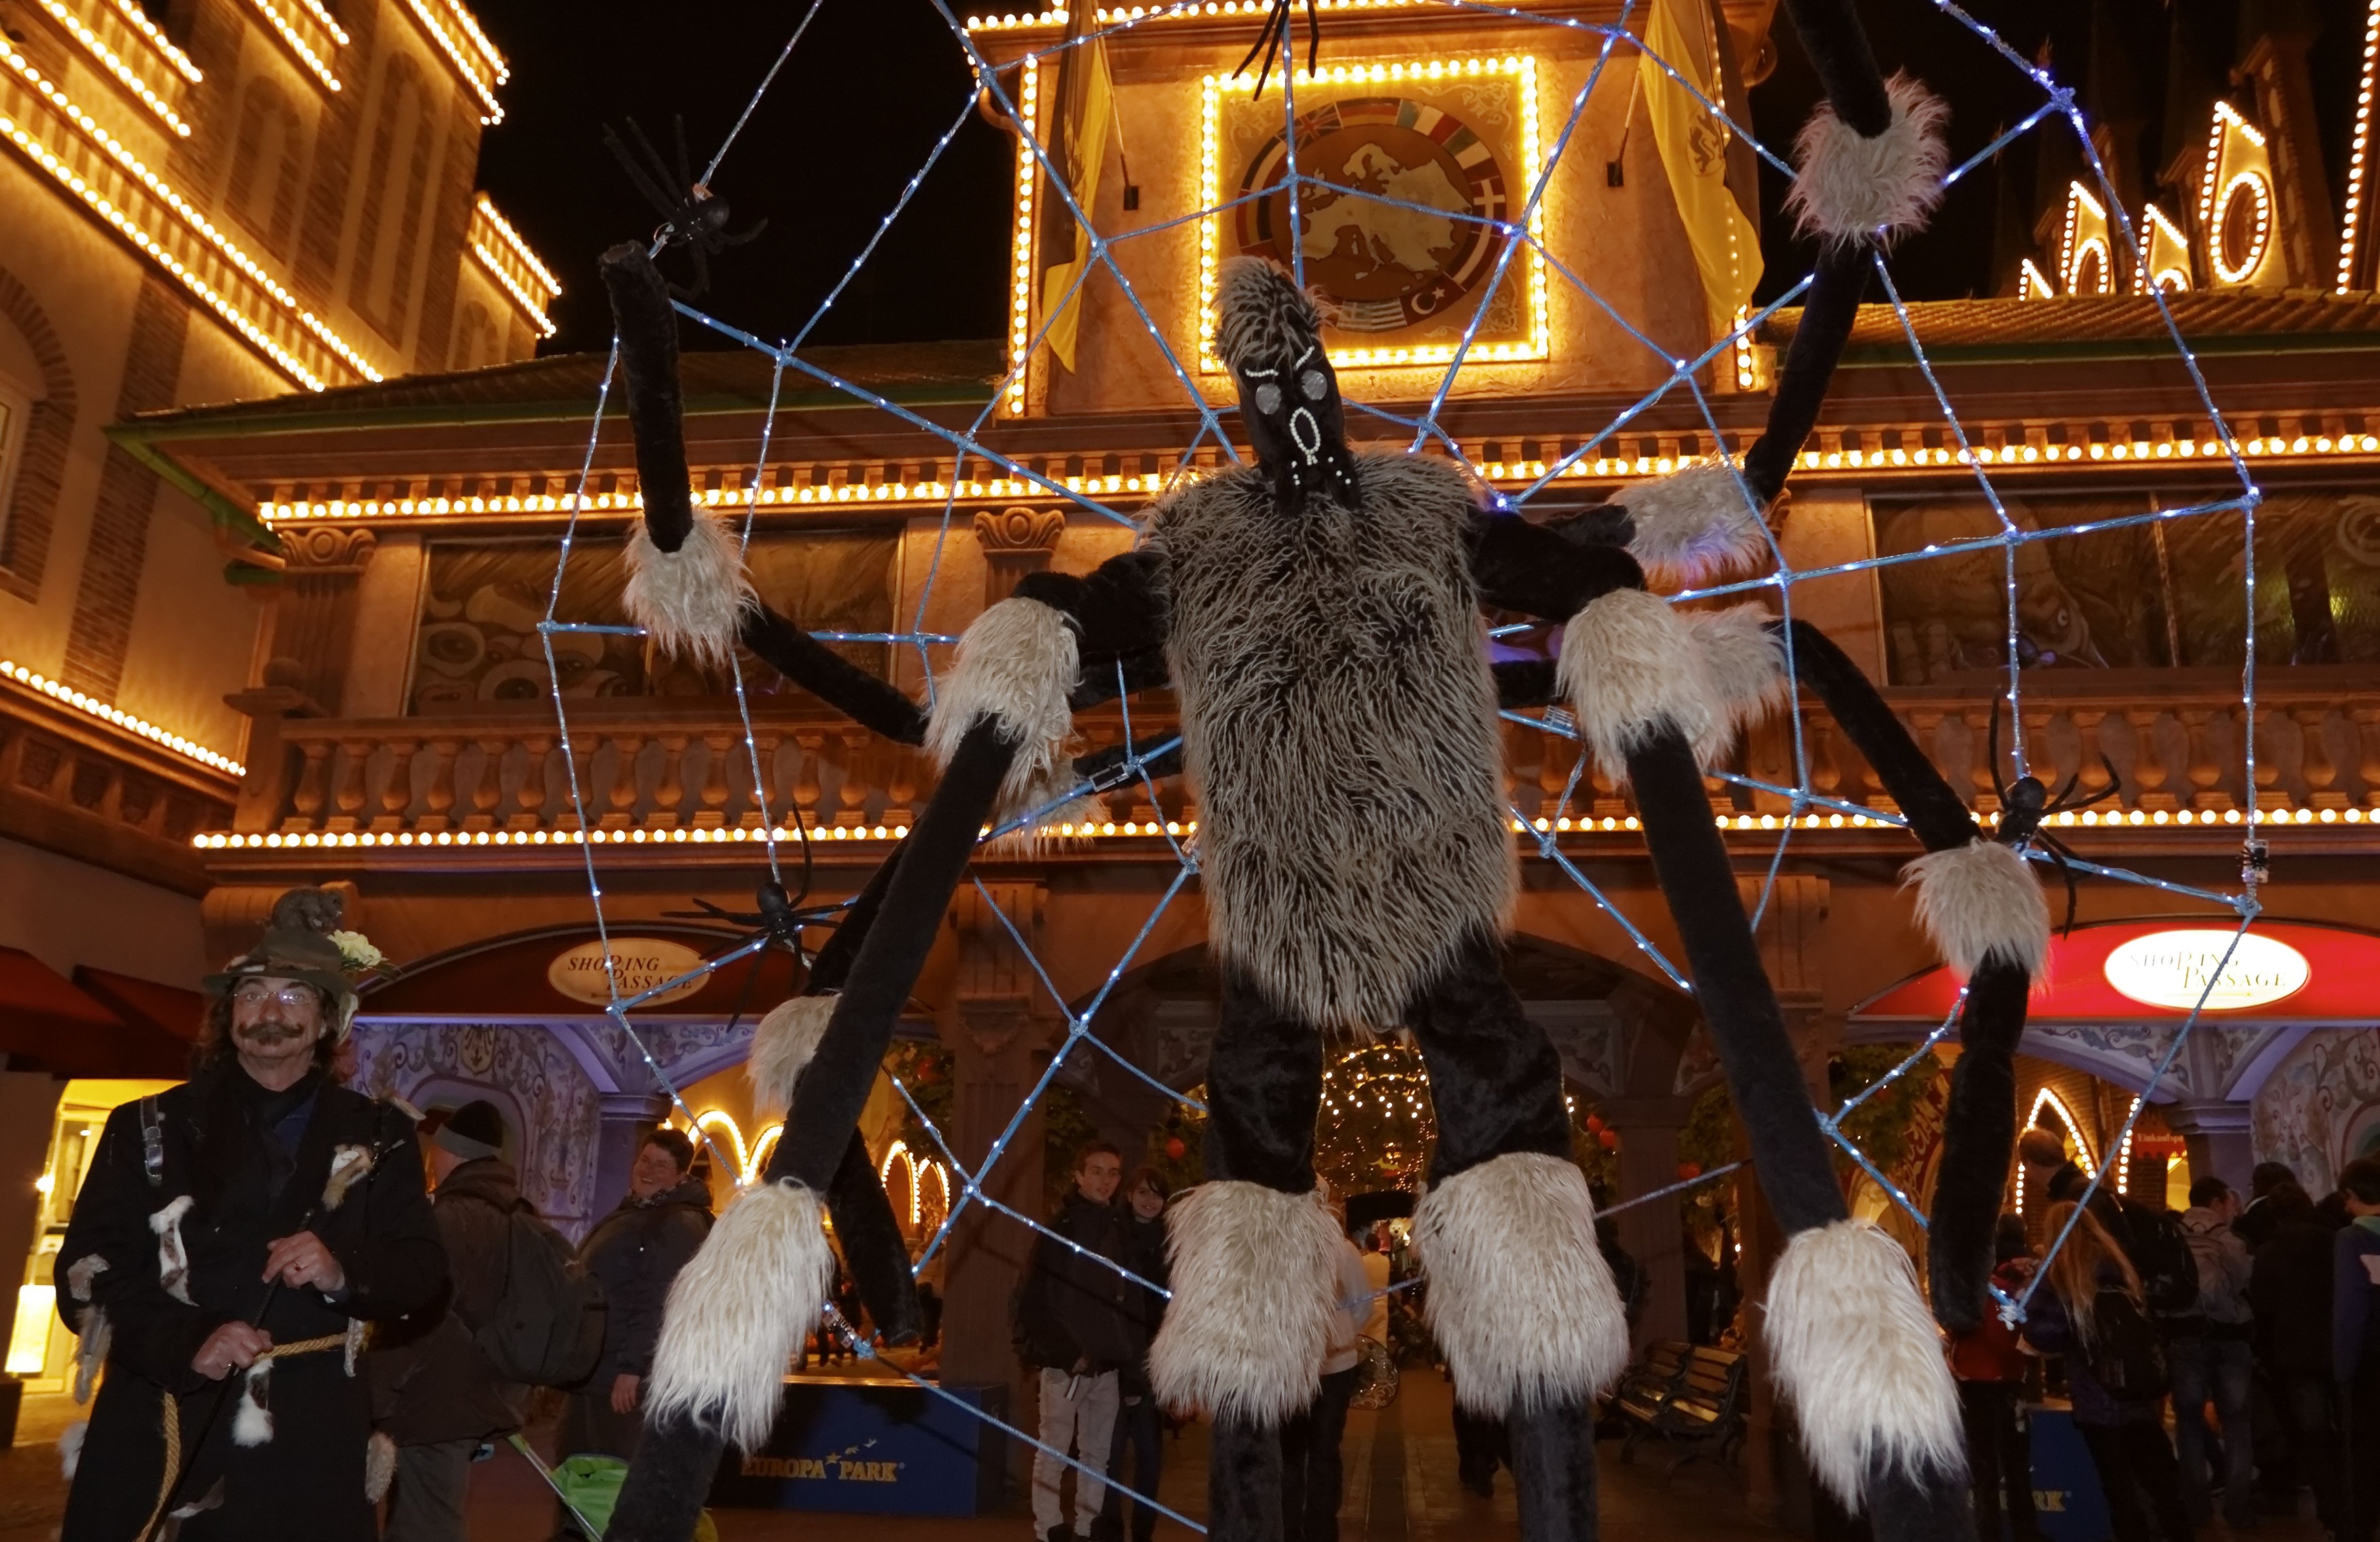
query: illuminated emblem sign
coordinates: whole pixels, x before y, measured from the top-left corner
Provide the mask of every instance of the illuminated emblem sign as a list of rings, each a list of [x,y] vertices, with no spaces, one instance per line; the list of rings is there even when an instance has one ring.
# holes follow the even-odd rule
[[[2108,954],[2103,969],[2107,983],[2127,999],[2153,1006],[2186,1011],[2204,1005],[2208,1012],[2240,1011],[2280,1002],[2302,990],[2312,980],[2312,966],[2306,955],[2286,942],[2252,931],[2240,936],[2228,929],[2174,929],[2145,934],[2121,943]]]
[[[1205,202],[1220,207],[1201,240],[1201,297],[1210,313],[1220,259],[1248,254],[1303,268],[1305,282],[1331,304],[1327,346],[1340,367],[1443,364],[1469,332],[1469,360],[1486,363],[1547,357],[1548,333],[1542,256],[1531,249],[1506,256],[1511,237],[1496,225],[1517,218],[1538,166],[1534,59],[1500,58],[1339,67],[1300,80],[1294,137],[1285,132],[1276,99],[1251,102],[1254,78],[1208,78],[1205,92]],[[1290,185],[1293,142],[1295,170],[1305,177],[1293,225]],[[1220,370],[1209,346],[1202,344],[1202,368]]]
[[[619,997],[631,997],[697,970],[703,961],[699,953],[679,941],[653,938],[613,937],[610,948],[612,966],[607,978],[604,946],[596,940],[580,943],[555,956],[546,974],[552,989],[571,1000],[604,1007],[612,1001],[614,979]],[[645,1007],[663,1006],[697,993],[710,979],[706,973],[640,1004]]]

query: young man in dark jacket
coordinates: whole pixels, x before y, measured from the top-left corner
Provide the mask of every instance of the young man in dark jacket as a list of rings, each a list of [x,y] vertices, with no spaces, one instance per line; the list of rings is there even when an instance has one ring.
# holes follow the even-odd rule
[[[2336,1228],[2325,1222],[2305,1191],[2292,1181],[2278,1187],[2264,1201],[2265,1239],[2253,1252],[2248,1296],[2254,1319],[2256,1365],[2270,1391],[2284,1439],[2275,1449],[2287,1451],[2289,1463],[2286,1510],[2295,1512],[2295,1484],[2301,1476],[2313,1489],[2316,1515],[2327,1533],[2343,1532],[2347,1516],[2343,1468],[2340,1461],[2331,1350],[2333,1243]]]
[[[565,1454],[597,1453],[633,1459],[643,1427],[638,1405],[643,1380],[649,1373],[670,1285],[701,1245],[712,1224],[711,1199],[707,1185],[689,1175],[694,1153],[690,1138],[664,1126],[647,1136],[631,1169],[629,1192],[615,1209],[591,1231],[578,1250],[581,1261],[603,1285],[607,1312],[603,1349],[593,1374],[569,1398],[557,1439]]]
[[[120,1542],[188,1516],[183,1536],[256,1542],[370,1542],[376,1525],[366,1490],[370,1404],[353,1361],[364,1322],[390,1320],[431,1305],[446,1274],[410,1120],[337,1084],[334,1066],[355,1008],[331,895],[309,889],[284,895],[259,946],[206,982],[211,998],[189,1083],[117,1108],[106,1123],[57,1259],[56,1302],[90,1355],[107,1369],[73,1474],[61,1535],[65,1542]]]
[[[2255,1524],[2252,1487],[2253,1451],[2250,1409],[2252,1358],[2253,1316],[2249,1295],[2252,1266],[2249,1252],[2231,1228],[2243,1207],[2226,1181],[2211,1176],[2198,1179],[2190,1189],[2191,1207],[2180,1220],[2194,1261],[2198,1288],[2197,1311],[2171,1325],[2167,1347],[2183,1499],[2194,1524],[2211,1518],[2210,1463],[2215,1451],[2204,1412],[2212,1402],[2219,1423],[2225,1517],[2234,1530]]]
[[[2351,1221],[2334,1240],[2333,1342],[2334,1371],[2347,1413],[2347,1465],[2350,1475],[2349,1515],[2344,1542],[2373,1542],[2380,1534],[2380,1160],[2365,1158],[2348,1163],[2340,1172],[2340,1193]]]
[[[507,1132],[495,1105],[476,1099],[455,1111],[430,1137],[434,1213],[449,1260],[450,1290],[441,1310],[415,1315],[370,1356],[380,1428],[397,1447],[395,1479],[384,1542],[463,1542],[470,1463],[483,1440],[520,1427],[526,1388],[501,1381],[473,1333],[498,1314],[507,1282],[511,1215],[522,1206],[515,1169],[501,1157]]]
[[[1059,1486],[1067,1468],[1050,1451],[1071,1454],[1089,1470],[1076,1473],[1074,1533],[1089,1537],[1105,1495],[1103,1476],[1120,1399],[1119,1370],[1138,1362],[1146,1348],[1135,1305],[1137,1290],[1106,1261],[1123,1263],[1129,1246],[1122,1212],[1114,1203],[1123,1174],[1121,1154],[1104,1142],[1087,1147],[1075,1166],[1075,1187],[1051,1221],[1051,1230],[1075,1245],[1072,1249],[1048,1237],[1039,1238],[1018,1297],[1015,1328],[1018,1351],[1027,1364],[1040,1369],[1038,1438],[1045,1448],[1034,1459],[1033,1505],[1037,1537],[1042,1542],[1066,1542]]]

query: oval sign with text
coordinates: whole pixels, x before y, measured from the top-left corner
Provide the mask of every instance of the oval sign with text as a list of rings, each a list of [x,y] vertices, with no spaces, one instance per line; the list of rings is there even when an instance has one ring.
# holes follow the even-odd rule
[[[2306,988],[2313,975],[2307,955],[2284,941],[2251,931],[2236,938],[2233,929],[2191,929],[2154,932],[2118,945],[2105,962],[2105,977],[2111,987],[2129,999],[2150,1005],[2189,1012],[2204,1002],[2207,1012],[2239,1011],[2280,1002]]]
[[[547,980],[556,991],[572,1000],[601,1007],[610,1004],[615,978],[618,995],[625,1000],[691,974],[683,983],[639,1004],[642,1008],[660,1007],[695,994],[709,981],[709,973],[699,973],[703,955],[680,941],[620,935],[610,940],[611,970],[607,978],[604,946],[598,941],[586,941],[559,953],[549,966]]]

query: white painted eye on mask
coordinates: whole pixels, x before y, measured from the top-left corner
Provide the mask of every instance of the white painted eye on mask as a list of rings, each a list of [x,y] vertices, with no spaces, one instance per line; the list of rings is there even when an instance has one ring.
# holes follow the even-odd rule
[[[1307,402],[1318,403],[1324,400],[1328,393],[1329,385],[1323,374],[1319,370],[1307,370],[1299,376],[1299,387]]]
[[[1282,404],[1282,395],[1279,386],[1267,381],[1257,387],[1256,403],[1259,413],[1267,417],[1277,416]]]

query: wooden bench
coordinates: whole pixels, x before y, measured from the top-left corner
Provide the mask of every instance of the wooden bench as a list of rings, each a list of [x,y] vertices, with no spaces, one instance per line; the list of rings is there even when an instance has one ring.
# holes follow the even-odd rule
[[[1731,1464],[1743,1436],[1745,1357],[1739,1353],[1663,1340],[1649,1347],[1645,1360],[1624,1376],[1614,1396],[1614,1407],[1628,1426],[1621,1460],[1632,1461],[1635,1448],[1645,1439],[1657,1439],[1682,1450],[1670,1464],[1671,1470],[1711,1451]]]

